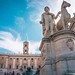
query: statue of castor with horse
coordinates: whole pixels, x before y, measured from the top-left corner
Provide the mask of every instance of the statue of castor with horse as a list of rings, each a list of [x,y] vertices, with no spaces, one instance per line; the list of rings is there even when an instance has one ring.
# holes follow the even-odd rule
[[[43,30],[43,34],[46,34],[49,30],[51,35],[55,32],[53,31],[56,30],[56,32],[62,30],[68,29],[72,30],[75,26],[75,14],[74,12],[74,17],[71,18],[71,16],[67,10],[68,9],[66,8],[71,6],[71,4],[65,1],[63,1],[61,7],[61,12],[60,10],[56,16],[52,13],[48,11],[50,10],[49,7],[45,7],[44,9],[45,11],[42,15],[42,20],[40,22],[42,25]],[[56,25],[55,23],[55,19],[57,19],[59,15],[60,13],[61,15],[59,21],[58,21]]]

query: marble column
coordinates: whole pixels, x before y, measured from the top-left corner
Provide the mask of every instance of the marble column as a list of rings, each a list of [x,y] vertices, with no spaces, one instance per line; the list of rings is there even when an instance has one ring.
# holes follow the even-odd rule
[[[37,68],[37,59],[35,59],[34,62],[35,68]]]
[[[13,58],[13,69],[15,69],[15,66],[16,60],[17,59]]]
[[[22,66],[22,58],[20,58],[20,66]]]
[[[28,59],[28,67],[30,67],[30,59]]]
[[[6,68],[8,68],[8,58],[6,58]]]

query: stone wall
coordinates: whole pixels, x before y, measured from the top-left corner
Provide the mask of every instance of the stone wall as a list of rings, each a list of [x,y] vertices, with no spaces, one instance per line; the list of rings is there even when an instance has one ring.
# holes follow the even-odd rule
[[[65,73],[72,72],[74,72],[75,71],[75,67],[74,62],[75,64],[75,57],[74,59],[75,55],[75,52],[74,54],[75,50],[75,32],[70,30],[61,30],[61,31],[54,33],[55,34],[48,36],[50,37],[44,38],[43,38],[42,42],[44,43],[41,43],[40,49],[43,56],[42,59],[43,57],[42,62],[41,71],[41,75],[65,75]],[[44,70],[44,74],[42,74],[43,72]]]

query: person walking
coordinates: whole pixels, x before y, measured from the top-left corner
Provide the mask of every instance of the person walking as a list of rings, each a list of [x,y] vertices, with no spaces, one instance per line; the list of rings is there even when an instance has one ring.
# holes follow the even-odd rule
[[[30,67],[28,67],[26,73],[26,75],[33,75],[33,72]]]

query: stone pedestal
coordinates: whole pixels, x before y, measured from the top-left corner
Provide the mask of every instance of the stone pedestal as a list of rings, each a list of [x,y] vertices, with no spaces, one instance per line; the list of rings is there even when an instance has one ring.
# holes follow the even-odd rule
[[[62,30],[58,32],[57,32],[52,35],[46,37],[42,39],[42,41],[40,47],[42,59],[41,71],[41,75],[65,75],[65,73],[72,72],[73,71],[74,72],[75,67],[74,62],[75,64],[75,57],[74,59],[75,55],[75,52],[74,54],[75,50],[75,32],[70,30]],[[74,64],[71,63],[72,61],[73,63]],[[72,67],[73,65],[73,69]]]

